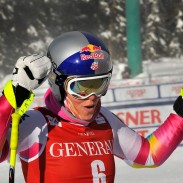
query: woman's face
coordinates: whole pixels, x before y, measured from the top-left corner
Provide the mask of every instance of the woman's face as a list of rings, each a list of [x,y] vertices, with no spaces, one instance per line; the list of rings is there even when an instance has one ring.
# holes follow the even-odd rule
[[[70,110],[73,112],[76,117],[81,119],[82,120],[89,121],[97,111],[97,109],[100,99],[100,97],[95,96],[97,95],[92,95],[85,99],[79,99],[75,98],[71,95],[67,93],[66,97],[68,102],[70,106]]]

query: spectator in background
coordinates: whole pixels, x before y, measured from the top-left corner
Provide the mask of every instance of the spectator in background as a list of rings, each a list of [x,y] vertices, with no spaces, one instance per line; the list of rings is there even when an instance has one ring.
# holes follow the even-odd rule
[[[130,79],[131,73],[131,71],[129,67],[127,66],[125,66],[124,71],[123,70],[121,74],[122,78],[123,79]]]

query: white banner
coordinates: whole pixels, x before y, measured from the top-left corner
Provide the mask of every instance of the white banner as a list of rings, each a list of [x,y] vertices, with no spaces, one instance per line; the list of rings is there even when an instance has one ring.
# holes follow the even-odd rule
[[[164,84],[160,85],[160,97],[165,98],[173,97],[177,97],[179,95],[180,91],[180,90],[183,86],[183,83],[178,83],[174,84]]]
[[[114,89],[114,92],[115,98],[117,102],[120,101],[136,100],[147,99],[156,99],[160,96],[158,96],[158,91],[156,86],[139,86],[137,87],[122,88],[118,88]]]
[[[141,103],[134,105],[130,105],[126,106],[120,105],[118,106],[116,105],[108,107],[106,106],[107,108],[115,114],[128,126],[132,128],[145,137],[154,131],[157,127],[163,123],[168,116],[172,110],[172,106],[171,101],[169,104],[165,103],[155,103],[155,105],[153,105],[146,103],[145,104]]]

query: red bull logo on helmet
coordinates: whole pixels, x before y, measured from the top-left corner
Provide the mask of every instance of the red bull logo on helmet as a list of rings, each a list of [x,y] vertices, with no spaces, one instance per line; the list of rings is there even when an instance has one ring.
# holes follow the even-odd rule
[[[89,44],[87,45],[86,46],[81,48],[80,53],[82,53],[81,56],[81,60],[97,59],[104,59],[104,54],[102,52],[98,52],[101,51],[101,47],[99,46],[94,45],[90,44]],[[82,52],[88,52],[91,54],[85,54]]]
[[[81,49],[80,53],[85,52],[94,52],[102,50],[101,49],[101,47],[99,46],[94,45],[90,44],[86,45],[85,47],[81,48]]]

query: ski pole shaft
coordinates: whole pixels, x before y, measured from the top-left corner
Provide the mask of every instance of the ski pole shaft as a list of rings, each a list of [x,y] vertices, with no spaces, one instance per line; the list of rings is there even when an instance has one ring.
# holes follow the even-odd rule
[[[15,171],[16,157],[18,142],[18,131],[20,119],[28,109],[33,101],[34,97],[34,94],[31,90],[29,97],[25,99],[20,107],[17,106],[15,93],[13,88],[12,81],[11,79],[5,86],[4,89],[4,94],[6,98],[11,105],[15,110],[15,111],[12,115],[12,126],[11,130],[10,147],[10,162],[9,177],[9,181],[10,183],[14,183]]]
[[[9,172],[9,183],[14,183],[15,178],[14,175],[15,171],[14,167],[10,167]]]
[[[9,178],[9,183],[14,183],[15,168],[16,160],[16,154],[18,143],[18,128],[21,116],[21,115],[15,112],[15,113],[12,114],[12,127],[11,131],[10,146],[11,151],[10,152],[10,161]]]

